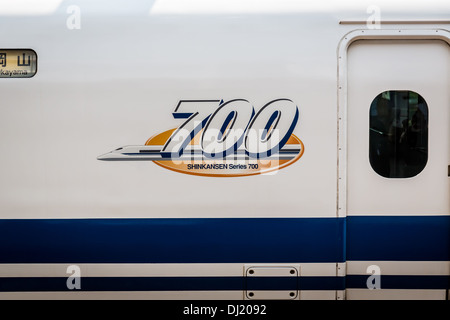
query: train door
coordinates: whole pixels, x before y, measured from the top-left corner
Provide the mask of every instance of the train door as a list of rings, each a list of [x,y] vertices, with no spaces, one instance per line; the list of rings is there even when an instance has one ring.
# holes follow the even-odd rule
[[[369,299],[373,298],[390,299],[445,299],[448,288],[450,245],[450,129],[450,71],[450,49],[447,42],[440,40],[410,39],[392,40],[355,40],[347,50],[347,282],[347,299]]]

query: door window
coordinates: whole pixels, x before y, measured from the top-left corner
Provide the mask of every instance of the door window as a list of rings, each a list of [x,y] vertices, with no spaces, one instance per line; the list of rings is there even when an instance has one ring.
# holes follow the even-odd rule
[[[379,94],[372,102],[370,108],[370,118],[369,155],[370,163],[374,171],[380,175],[387,178],[409,178],[417,175],[425,168],[428,157],[428,106],[422,96],[415,92],[411,91],[386,91]]]

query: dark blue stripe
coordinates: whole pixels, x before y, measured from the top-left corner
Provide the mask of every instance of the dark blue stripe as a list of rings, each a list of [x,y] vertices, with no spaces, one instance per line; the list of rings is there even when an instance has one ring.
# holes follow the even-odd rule
[[[244,278],[240,277],[86,277],[80,279],[81,291],[191,291],[200,290],[198,291],[209,290],[243,290],[244,286]],[[50,278],[44,278],[39,277],[35,278],[0,278],[0,291],[8,292],[15,291],[70,291],[66,285],[67,278],[58,277]]]
[[[248,283],[249,278],[241,277],[87,277],[80,279],[81,291],[206,291],[211,290],[220,291],[235,290],[239,291],[244,290],[343,290],[343,278],[329,277],[312,277],[287,279],[287,277],[252,277],[251,283]],[[68,289],[66,284],[67,278],[59,277],[36,277],[34,278],[0,278],[0,292],[39,291],[75,291]]]
[[[450,216],[352,216],[345,218],[264,218],[152,219],[0,219],[0,263],[224,263],[341,262],[348,260],[375,261],[450,261]]]
[[[343,262],[344,258],[343,234],[345,219],[336,218],[207,218],[187,219],[26,219],[0,220],[0,263],[239,263]]]
[[[300,277],[299,281],[301,290],[345,290],[345,277],[334,277],[328,276],[326,277]]]
[[[347,236],[346,243],[347,249],[346,254],[347,260],[374,261],[450,261],[450,216],[351,216],[347,218]]]
[[[421,276],[387,275],[381,275],[379,283],[381,289],[446,289],[450,288],[449,281],[450,283],[450,276]],[[368,275],[348,275],[346,278],[346,284],[347,288],[367,288]]]
[[[346,277],[301,277],[297,278],[281,277],[254,277],[250,278],[240,277],[89,277],[81,278],[81,291],[206,291],[211,290],[216,291],[239,290],[343,290],[347,288],[367,288],[368,275],[350,275]],[[67,278],[61,277],[36,277],[32,278],[0,278],[0,292],[41,291],[70,291],[66,285]],[[449,289],[450,276],[416,276],[382,275],[379,283],[381,289]]]

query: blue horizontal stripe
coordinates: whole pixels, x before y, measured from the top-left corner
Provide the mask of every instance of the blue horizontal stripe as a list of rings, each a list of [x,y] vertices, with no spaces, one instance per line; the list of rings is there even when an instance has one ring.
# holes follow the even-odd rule
[[[379,283],[381,289],[448,289],[450,281],[450,276],[422,276],[388,275],[381,275]],[[367,288],[367,281],[369,276],[365,275],[348,275],[346,278],[346,284],[347,288]]]
[[[0,263],[280,263],[363,261],[450,261],[450,216],[351,216],[346,218],[249,218],[115,219],[0,219]]]
[[[368,275],[349,275],[345,277],[301,277],[297,278],[279,277],[254,277],[250,278],[240,277],[85,277],[80,279],[81,289],[75,291],[197,291],[262,290],[343,290],[347,288],[367,288]],[[21,278],[0,278],[0,292],[65,291],[74,291],[67,288],[67,278],[61,277],[43,277]],[[449,289],[450,276],[416,276],[382,275],[379,282],[380,289]]]
[[[344,229],[345,219],[337,218],[194,218],[177,219],[22,219],[0,220],[0,263],[239,263],[344,262]]]
[[[80,279],[80,284],[81,290],[68,290],[66,282],[68,278],[58,277],[36,277],[32,278],[0,278],[0,292],[65,291],[206,291],[210,290],[219,291],[235,290],[239,291],[246,290],[343,290],[343,278],[331,277],[285,278],[287,277],[252,277],[251,283],[248,283],[249,278],[241,277],[86,277]]]
[[[335,277],[329,276],[327,277],[301,277],[299,281],[301,290],[345,290],[345,277]]]
[[[450,261],[450,216],[348,216],[346,225],[347,231],[346,245],[347,249],[346,256],[347,260],[374,261]]]

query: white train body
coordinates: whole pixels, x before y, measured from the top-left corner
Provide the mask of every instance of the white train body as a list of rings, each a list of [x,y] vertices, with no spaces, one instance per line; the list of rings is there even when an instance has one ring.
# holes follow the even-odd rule
[[[118,299],[448,299],[450,270],[450,120],[450,2],[442,1],[413,2],[406,7],[385,1],[330,2],[274,1],[125,1],[102,2],[54,0],[23,6],[8,1],[0,4],[0,93],[2,105],[0,112],[0,299]]]

